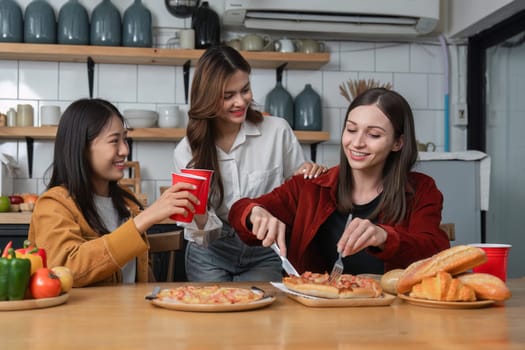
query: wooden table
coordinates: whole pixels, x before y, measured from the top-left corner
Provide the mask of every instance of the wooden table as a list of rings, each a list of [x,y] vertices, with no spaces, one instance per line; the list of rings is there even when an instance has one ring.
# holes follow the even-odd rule
[[[392,306],[340,308],[315,308],[303,306],[277,291],[277,301],[265,308],[251,311],[224,313],[202,313],[177,311],[154,307],[144,300],[144,295],[151,291],[153,285],[149,284],[73,289],[66,304],[50,308],[0,313],[0,337],[2,349],[230,349],[448,349],[525,349],[525,278],[508,281],[513,297],[503,305],[480,309],[459,310],[430,308],[411,305],[397,300]],[[272,286],[266,283],[254,284],[271,292],[275,292]],[[177,284],[163,284],[163,288]]]

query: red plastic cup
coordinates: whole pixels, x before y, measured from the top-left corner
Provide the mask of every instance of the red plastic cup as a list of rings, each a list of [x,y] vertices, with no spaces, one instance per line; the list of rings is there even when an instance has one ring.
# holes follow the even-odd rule
[[[188,174],[172,173],[172,185],[175,185],[176,183],[183,182],[195,185],[197,189],[193,190],[188,191],[193,194],[197,197],[199,197],[200,192],[203,185],[207,178],[204,177]],[[185,217],[183,214],[174,214],[170,216],[171,219],[178,222],[189,223],[193,220],[194,213],[189,211]]]
[[[478,244],[470,244],[471,246],[475,246],[480,248],[484,250],[487,256],[487,262],[473,268],[473,272],[478,273],[487,273],[499,277],[502,281],[506,282],[507,276],[507,266],[508,256],[511,246],[512,245],[506,244],[476,243]]]
[[[212,176],[214,172],[213,170],[203,169],[195,169],[185,168],[181,170],[181,172],[203,177],[207,178],[201,188],[201,190],[198,197],[201,203],[195,208],[195,214],[204,214],[207,209],[207,203],[209,194],[209,190]]]

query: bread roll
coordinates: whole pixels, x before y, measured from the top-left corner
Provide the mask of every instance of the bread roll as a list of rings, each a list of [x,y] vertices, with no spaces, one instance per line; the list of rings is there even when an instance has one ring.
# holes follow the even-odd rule
[[[392,294],[397,294],[396,286],[400,276],[403,274],[404,270],[402,269],[394,269],[387,272],[381,277],[380,282],[382,289],[386,292]]]
[[[511,292],[503,281],[499,277],[484,273],[467,273],[469,274],[464,274],[457,277],[462,283],[472,288],[476,295],[477,299],[482,299],[499,301],[503,301],[511,297]]]
[[[439,271],[444,271],[454,275],[464,272],[487,261],[485,252],[480,248],[472,246],[462,245],[458,245],[442,251],[429,258],[417,261],[408,266],[400,277],[396,288],[398,293],[406,293],[410,291],[414,285],[422,281],[423,278],[435,276]]]
[[[427,277],[422,279],[421,283],[414,285],[410,294],[411,297],[433,300],[440,301],[475,301],[476,297],[473,289],[469,286],[465,285],[458,279],[454,278],[447,272],[439,271],[435,277]]]

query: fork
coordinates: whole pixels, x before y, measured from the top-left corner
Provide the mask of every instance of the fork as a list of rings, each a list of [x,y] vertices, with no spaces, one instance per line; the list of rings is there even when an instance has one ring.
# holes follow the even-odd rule
[[[338,252],[338,257],[336,261],[335,262],[329,277],[329,282],[332,282],[338,279],[341,275],[344,269],[344,267],[342,259],[342,252]],[[346,228],[352,219],[352,214],[350,213],[348,217],[345,226]]]
[[[329,279],[328,281],[331,282],[335,281],[340,278],[341,275],[343,271],[344,267],[342,259],[342,254],[343,253],[339,252],[338,257],[336,261],[330,274]]]

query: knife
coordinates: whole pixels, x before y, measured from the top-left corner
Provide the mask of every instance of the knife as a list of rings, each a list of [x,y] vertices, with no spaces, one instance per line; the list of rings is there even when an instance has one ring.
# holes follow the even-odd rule
[[[292,276],[300,276],[300,275],[288,259],[280,254],[280,250],[276,243],[274,242],[271,246],[271,247],[277,254],[280,258],[282,262],[282,266],[284,270],[288,275]]]

